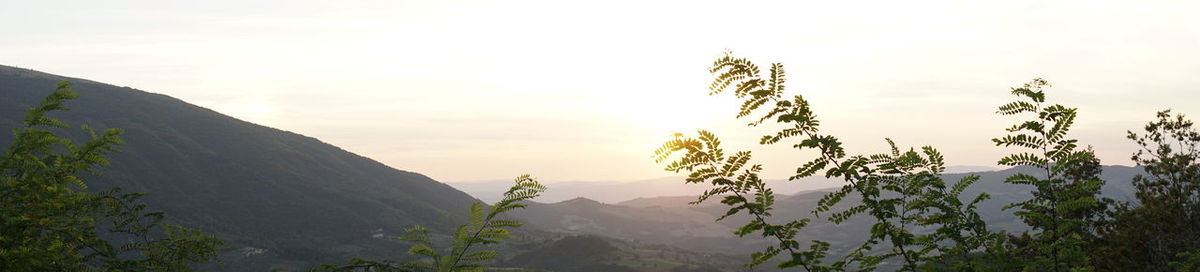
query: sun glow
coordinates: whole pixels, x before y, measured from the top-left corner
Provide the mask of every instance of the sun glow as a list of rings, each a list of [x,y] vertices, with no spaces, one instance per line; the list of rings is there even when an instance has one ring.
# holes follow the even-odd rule
[[[789,94],[803,94],[813,105],[824,129],[851,143],[879,144],[883,136],[914,144],[935,144],[960,164],[990,165],[1000,153],[980,140],[995,136],[992,102],[1007,99],[1006,88],[1040,75],[1051,80],[1085,111],[1079,127],[1081,141],[1096,145],[1105,163],[1128,164],[1128,143],[1119,132],[1140,126],[1146,114],[1162,109],[1150,96],[1172,97],[1171,101],[1196,101],[1197,26],[1194,2],[1127,5],[1116,2],[999,1],[984,4],[949,1],[879,2],[864,10],[862,3],[794,1],[782,5],[755,1],[734,6],[724,1],[654,2],[617,0],[584,4],[562,1],[353,1],[330,8],[320,1],[260,1],[261,10],[233,15],[213,13],[231,6],[220,1],[93,4],[105,12],[77,9],[84,1],[64,10],[47,1],[17,1],[0,10],[0,18],[17,27],[0,28],[2,63],[159,92],[248,121],[313,136],[399,168],[450,180],[481,180],[532,172],[548,179],[614,179],[649,178],[664,175],[656,165],[641,159],[677,131],[689,135],[701,129],[718,132],[729,146],[743,138],[753,144],[764,128],[746,129],[747,119],[734,119],[740,103],[728,93],[708,97],[709,65],[726,48],[761,64],[780,61],[787,69]],[[1176,103],[1169,107],[1195,114],[1197,103]],[[894,117],[922,122],[883,122]],[[149,7],[151,12],[128,12]]]

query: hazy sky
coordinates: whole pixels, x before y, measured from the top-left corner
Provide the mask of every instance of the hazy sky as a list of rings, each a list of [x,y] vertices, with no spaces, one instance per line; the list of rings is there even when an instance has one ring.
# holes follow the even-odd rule
[[[731,97],[707,97],[708,65],[727,48],[761,63],[782,62],[789,71],[791,91],[807,95],[827,131],[841,137],[854,153],[885,151],[884,136],[906,146],[934,145],[943,151],[951,164],[992,166],[1005,152],[989,142],[1015,119],[994,115],[995,106],[1011,100],[1007,90],[1037,76],[1054,83],[1049,100],[1081,108],[1074,136],[1095,147],[1105,164],[1126,164],[1135,147],[1123,138],[1126,130],[1139,128],[1162,108],[1200,116],[1200,1],[621,1],[22,1],[0,0],[0,64],[83,78],[170,95],[245,120],[314,137],[397,168],[423,173],[443,181],[502,179],[529,172],[547,181],[643,179],[669,175],[651,160],[652,150],[676,131],[713,129],[733,148],[757,150],[770,178],[786,177],[807,154],[752,145],[763,131],[739,126],[746,121],[733,119],[737,104]]]

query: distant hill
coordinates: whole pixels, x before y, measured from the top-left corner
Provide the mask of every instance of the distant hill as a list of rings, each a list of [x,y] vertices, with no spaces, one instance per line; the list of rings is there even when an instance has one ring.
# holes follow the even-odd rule
[[[995,167],[985,166],[958,165],[957,165],[951,165],[946,167],[945,173],[951,174],[964,173],[979,172],[998,171],[1003,169]]]
[[[506,267],[519,267],[521,271],[604,272],[655,272],[659,271],[680,272],[702,272],[745,271],[742,265],[745,260],[745,256],[699,252],[661,245],[649,245],[633,241],[626,241],[594,235],[569,235],[539,243],[512,257],[495,264],[489,271],[509,271]]]
[[[559,202],[581,197],[605,203],[615,203],[639,198],[669,196],[687,196],[700,194],[708,187],[698,184],[684,184],[684,177],[666,177],[654,179],[631,181],[597,181],[565,182],[543,181],[550,188],[536,201],[548,203]],[[494,201],[499,199],[501,193],[511,185],[511,181],[499,181],[453,182],[447,184],[485,201]],[[822,178],[812,178],[797,182],[788,182],[784,180],[772,180],[768,182],[776,185],[775,191],[785,194],[789,194],[838,186],[837,182]]]
[[[683,183],[684,177],[678,176],[644,180],[628,181],[542,181],[552,186],[537,200],[550,203],[563,201],[581,197],[605,203],[615,203],[640,198],[668,196],[688,196],[701,194],[707,187],[703,185]],[[448,184],[471,195],[488,202],[493,202],[499,199],[502,193],[511,186],[511,181],[505,180],[493,180],[489,181],[459,182],[449,182]],[[819,177],[804,179],[798,182],[789,182],[785,180],[769,180],[776,192],[782,194],[791,194],[840,186],[840,182]],[[947,166],[947,173],[962,173],[995,171],[1001,169],[984,166]]]
[[[744,215],[734,216],[719,222],[713,221],[727,210],[717,199],[698,205],[688,205],[696,196],[670,196],[641,198],[610,204],[606,204],[583,198],[555,203],[530,205],[528,209],[514,212],[513,216],[541,229],[565,233],[601,235],[650,243],[658,243],[701,251],[733,253],[738,252],[747,253],[764,248],[772,242],[756,237],[737,238],[732,232],[749,220]],[[985,191],[993,197],[980,204],[980,212],[993,230],[1021,231],[1026,227],[1009,211],[1000,210],[1005,204],[1028,199],[1030,187],[1004,183],[1003,179],[1017,172],[1037,174],[1026,168],[1015,168],[998,171],[974,172],[982,178],[968,189],[964,197],[971,197]],[[834,250],[845,249],[860,242],[872,223],[868,218],[858,217],[837,226],[823,219],[814,220],[800,235],[832,242]],[[829,189],[778,196],[774,212],[778,221],[809,216],[816,203]],[[1130,182],[1133,176],[1143,171],[1139,168],[1122,166],[1105,166],[1102,177],[1108,182],[1103,188],[1103,195],[1120,200],[1132,200],[1134,189]],[[945,174],[947,181],[956,181],[968,174]],[[848,197],[843,203],[857,202],[856,198]],[[626,191],[638,191],[637,187],[628,187]]]
[[[398,170],[303,135],[246,122],[164,95],[80,79],[68,78],[19,68],[0,66],[0,130],[9,130],[19,125],[25,111],[53,91],[54,84],[61,80],[70,80],[81,97],[66,104],[71,110],[50,115],[75,126],[86,124],[96,129],[115,128],[125,129],[123,152],[111,155],[112,167],[101,171],[103,176],[88,179],[88,184],[98,190],[118,186],[130,191],[150,192],[145,200],[151,208],[167,211],[169,221],[217,235],[232,245],[223,256],[227,266],[220,270],[264,271],[277,265],[303,269],[316,262],[341,262],[354,255],[371,258],[406,256],[404,245],[382,237],[393,237],[410,224],[421,224],[436,230],[447,230],[464,218],[469,205],[477,200],[462,192],[420,174]],[[84,139],[85,135],[77,128],[61,131],[73,139]],[[0,144],[7,146],[13,136],[9,133],[0,133]]]

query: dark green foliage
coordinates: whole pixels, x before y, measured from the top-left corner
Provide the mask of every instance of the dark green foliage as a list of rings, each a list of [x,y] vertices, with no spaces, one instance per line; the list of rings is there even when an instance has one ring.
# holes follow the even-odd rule
[[[1102,233],[1104,241],[1095,252],[1098,267],[1113,271],[1138,269],[1160,271],[1167,271],[1171,267],[1186,271],[1193,268],[1182,269],[1175,265],[1167,265],[1173,262],[1186,262],[1196,255],[1179,255],[1200,247],[1200,164],[1196,163],[1200,156],[1200,134],[1182,114],[1174,115],[1168,110],[1157,113],[1158,120],[1145,125],[1143,135],[1129,131],[1127,136],[1141,147],[1132,158],[1139,166],[1143,166],[1148,175],[1137,175],[1132,181],[1137,190],[1135,196],[1138,203],[1119,203],[1112,213],[1113,220]]]
[[[69,128],[67,124],[45,115],[52,112],[68,110],[62,103],[79,96],[71,90],[71,83],[59,82],[56,90],[36,106],[26,112],[22,126],[13,130],[13,140],[0,159],[0,261],[0,271],[81,271],[104,270],[127,271],[189,271],[192,264],[212,261],[223,242],[199,232],[176,226],[162,223],[163,212],[146,212],[147,205],[138,202],[144,193],[123,193],[118,187],[98,193],[88,192],[88,184],[80,174],[93,172],[97,166],[108,166],[108,154],[119,151],[115,147],[124,143],[119,137],[121,130],[111,129],[98,133],[86,126],[81,127],[91,139],[80,144],[56,135],[50,128]]]
[[[1182,252],[1176,255],[1179,261],[1173,261],[1169,263],[1170,267],[1176,271],[1193,272],[1200,271],[1200,249],[1199,249],[1188,252]]]
[[[858,215],[868,215],[875,221],[862,244],[843,257],[826,264],[830,243],[818,240],[804,241],[796,235],[811,222],[812,218],[801,218],[778,223],[770,220],[776,196],[759,176],[764,166],[750,163],[752,153],[743,151],[727,155],[717,137],[709,131],[699,131],[696,139],[678,134],[655,152],[658,162],[667,161],[677,151],[685,154],[667,165],[666,171],[688,171],[687,183],[708,183],[715,187],[702,194],[694,205],[718,195],[722,203],[731,207],[717,221],[742,213],[751,215],[750,221],[734,232],[740,237],[757,232],[778,242],[753,255],[750,266],[761,264],[781,255],[786,259],[777,265],[782,268],[799,267],[809,271],[845,270],[855,268],[868,270],[888,260],[900,260],[903,270],[916,270],[926,262],[949,263],[953,260],[965,260],[966,256],[979,249],[993,236],[975,211],[977,204],[989,196],[982,194],[965,202],[958,197],[977,177],[969,176],[951,186],[940,179],[944,166],[941,154],[931,147],[902,152],[889,140],[892,148],[890,153],[871,155],[848,155],[837,137],[818,133],[819,122],[803,97],[799,95],[783,100],[785,78],[782,64],[772,64],[767,77],[763,78],[758,67],[750,61],[727,54],[715,61],[710,71],[715,75],[710,94],[718,94],[731,88],[735,96],[744,100],[737,117],[752,116],[764,105],[771,105],[750,127],[772,120],[782,125],[783,129],[761,137],[760,144],[775,144],[788,139],[795,139],[792,147],[799,150],[816,150],[820,155],[798,167],[791,181],[821,173],[828,178],[839,178],[847,182],[842,188],[821,198],[813,214],[838,224]],[[853,195],[862,201],[836,211],[834,206]],[[967,269],[970,263],[954,262],[956,269]],[[873,250],[876,244],[887,243],[887,251]],[[914,233],[915,228],[934,229],[929,233]]]
[[[414,226],[406,229],[406,235],[399,237],[400,240],[416,243],[409,248],[408,253],[430,259],[426,261],[413,261],[401,262],[388,260],[384,261],[371,261],[354,258],[349,265],[322,265],[315,270],[322,271],[430,271],[444,272],[465,271],[483,271],[484,267],[479,263],[494,259],[499,254],[492,250],[479,250],[472,247],[484,245],[496,244],[510,236],[508,229],[519,227],[523,224],[515,220],[499,219],[498,216],[509,211],[526,207],[525,201],[535,198],[546,188],[528,175],[523,175],[515,179],[515,185],[505,192],[503,199],[489,206],[479,203],[471,206],[468,223],[459,226],[451,235],[452,245],[445,251],[435,250],[429,229],[419,226]]]
[[[993,140],[997,146],[1026,148],[1030,151],[1012,154],[1001,158],[998,164],[1009,166],[1025,166],[1040,169],[1038,175],[1018,174],[1005,179],[1008,183],[1034,186],[1031,199],[1009,204],[1005,208],[1017,208],[1015,214],[1023,219],[1032,229],[1034,233],[1016,238],[1018,260],[1025,271],[1067,271],[1090,268],[1087,251],[1087,244],[1095,240],[1096,227],[1105,208],[1098,196],[1104,182],[1098,178],[1101,170],[1098,160],[1090,149],[1078,149],[1076,140],[1066,136],[1076,116],[1076,109],[1058,105],[1046,105],[1043,87],[1050,86],[1044,79],[1036,79],[1020,88],[1013,88],[1011,93],[1023,99],[1000,106],[998,113],[1004,115],[1033,114],[1032,120],[1023,121],[1007,129],[1010,134]]]

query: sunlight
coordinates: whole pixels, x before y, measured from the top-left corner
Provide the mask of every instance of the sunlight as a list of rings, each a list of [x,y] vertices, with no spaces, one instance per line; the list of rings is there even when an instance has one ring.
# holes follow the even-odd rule
[[[675,133],[692,134],[699,130],[710,130],[721,124],[734,120],[730,114],[732,110],[728,105],[732,98],[725,96],[707,96],[705,88],[694,90],[683,90],[672,92],[642,93],[636,101],[615,101],[610,103],[615,106],[609,110],[609,114],[617,118],[621,124],[631,130],[640,138],[636,141],[649,144],[657,145],[671,138]]]

